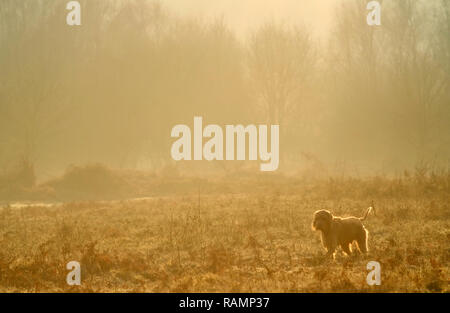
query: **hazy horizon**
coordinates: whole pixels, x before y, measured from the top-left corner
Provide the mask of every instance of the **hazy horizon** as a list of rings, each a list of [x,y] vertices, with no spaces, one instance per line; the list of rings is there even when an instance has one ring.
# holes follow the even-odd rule
[[[173,160],[169,153],[174,140],[169,133],[176,124],[192,125],[194,116],[202,116],[205,124],[280,125],[280,172],[295,173],[298,169],[312,173],[343,171],[360,175],[379,173],[398,173],[422,164],[447,168],[450,156],[449,55],[449,5],[444,1],[383,1],[380,26],[369,26],[365,20],[368,13],[365,1],[255,1],[196,0],[144,1],[82,1],[81,26],[66,25],[66,2],[22,1],[4,0],[1,9],[0,69],[3,74],[0,84],[0,147],[4,152],[0,157],[0,169],[6,172],[24,158],[32,163],[40,180],[61,174],[67,166],[100,163],[115,168],[157,170],[174,166],[200,174],[208,168],[223,169],[226,161],[212,161],[203,167],[196,164]]]
[[[311,29],[314,33],[320,37],[328,35],[331,27],[332,19],[336,7],[341,2],[337,0],[306,1],[290,0],[284,0],[280,6],[280,0],[268,0],[264,1],[252,0],[241,1],[237,0],[218,0],[214,1],[206,0],[193,0],[189,1],[177,0],[168,0],[163,3],[178,15],[191,18],[210,19],[223,18],[224,22],[243,39],[253,32],[259,27],[268,21],[280,22],[287,25],[306,26]]]

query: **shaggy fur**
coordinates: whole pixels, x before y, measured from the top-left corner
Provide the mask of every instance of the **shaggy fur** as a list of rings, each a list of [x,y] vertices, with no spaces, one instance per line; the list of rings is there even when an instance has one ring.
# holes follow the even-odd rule
[[[319,210],[315,212],[312,225],[313,230],[321,231],[321,237],[322,243],[327,252],[326,256],[330,256],[334,259],[335,250],[339,245],[347,255],[351,255],[352,251],[352,243],[356,240],[358,250],[363,253],[368,253],[368,232],[362,223],[373,209],[373,206],[368,208],[364,216],[360,218],[354,217],[347,217],[345,218],[333,216],[331,212],[327,210]]]

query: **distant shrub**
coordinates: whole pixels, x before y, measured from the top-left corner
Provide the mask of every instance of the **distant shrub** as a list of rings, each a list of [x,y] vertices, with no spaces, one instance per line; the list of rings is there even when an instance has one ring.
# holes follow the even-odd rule
[[[100,164],[90,164],[83,166],[70,166],[63,175],[59,178],[49,181],[45,185],[54,189],[58,197],[66,199],[69,198],[83,198],[94,199],[107,198],[105,199],[113,198],[121,194],[127,190],[128,184],[122,177],[119,172]]]
[[[31,189],[35,186],[36,181],[36,177],[33,163],[27,159],[22,159],[14,166],[9,169],[4,170],[4,172],[0,174],[0,199],[5,200],[13,200],[18,198],[22,198],[23,194],[27,192],[25,191]]]

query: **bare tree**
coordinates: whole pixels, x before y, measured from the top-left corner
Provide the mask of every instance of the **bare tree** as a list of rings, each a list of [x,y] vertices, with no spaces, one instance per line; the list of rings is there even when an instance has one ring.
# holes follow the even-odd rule
[[[301,107],[302,103],[302,93],[307,89],[307,85],[312,78],[315,61],[315,53],[310,35],[307,30],[298,28],[289,28],[271,23],[263,26],[253,34],[249,40],[248,49],[249,60],[248,64],[250,77],[256,97],[265,117],[268,122],[282,124],[286,121],[288,116]]]

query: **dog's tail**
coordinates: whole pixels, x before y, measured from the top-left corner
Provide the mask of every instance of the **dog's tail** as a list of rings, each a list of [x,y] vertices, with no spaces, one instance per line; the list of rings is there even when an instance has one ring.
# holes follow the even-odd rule
[[[359,219],[362,221],[364,221],[367,217],[369,213],[373,211],[373,212],[375,216],[375,209],[373,201],[372,202],[372,203],[370,207],[368,207],[368,209],[366,211],[364,216]]]

